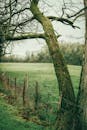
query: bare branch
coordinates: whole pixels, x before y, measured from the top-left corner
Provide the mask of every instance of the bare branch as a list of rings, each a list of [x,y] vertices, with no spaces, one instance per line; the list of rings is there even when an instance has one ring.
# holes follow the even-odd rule
[[[18,26],[16,27],[22,26],[26,25],[25,24],[34,20],[34,17],[32,17],[30,18],[25,20],[19,23],[13,24],[11,25],[14,26]]]
[[[0,25],[1,24],[5,22],[10,19],[10,17],[12,18],[13,16],[22,12],[26,10],[29,10],[29,8],[26,8],[22,9],[18,11],[17,11],[10,15],[12,16],[9,17],[4,19],[0,21]]]
[[[61,18],[53,16],[48,16],[49,19],[59,21],[63,23],[64,24],[72,26],[74,28],[79,28],[79,27],[72,24],[75,24],[71,21],[65,18]]]
[[[78,15],[73,19],[73,23],[74,22],[80,17],[85,15],[85,13],[82,13]]]
[[[18,36],[14,36],[14,37],[7,36],[6,40],[12,41],[19,40],[29,39],[36,38],[41,38],[45,39],[45,34],[41,33],[43,34],[38,33],[40,34],[34,33],[28,33],[26,34],[22,34]]]
[[[67,17],[70,18],[74,17],[78,15],[82,12],[87,9],[87,7],[85,7],[83,8],[74,14],[70,16],[68,14]]]

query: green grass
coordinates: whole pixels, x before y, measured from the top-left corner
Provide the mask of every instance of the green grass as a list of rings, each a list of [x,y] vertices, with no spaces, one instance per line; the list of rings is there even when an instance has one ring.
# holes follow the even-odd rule
[[[35,82],[38,81],[39,85],[39,91],[41,98],[41,102],[47,103],[47,102],[53,107],[53,111],[55,112],[57,108],[58,96],[59,95],[58,91],[58,87],[57,80],[56,78],[54,69],[53,64],[47,63],[1,63],[0,66],[0,71],[6,72],[7,75],[9,75],[10,79],[15,79],[13,78],[17,77],[17,84],[19,84],[19,86],[23,86],[23,81],[26,74],[28,74],[29,80],[29,90],[28,94],[34,96],[35,86]],[[38,126],[34,124],[27,122],[29,123],[24,122],[17,118],[13,116],[11,116],[11,112],[9,115],[9,107],[11,107],[7,105],[5,106],[1,99],[0,104],[0,128],[1,128],[0,130],[23,130],[27,129],[32,130],[40,130],[44,129],[40,126]],[[77,95],[79,83],[81,68],[82,67],[78,66],[69,65],[68,68],[70,73],[74,88],[75,94]],[[40,113],[43,118],[48,118],[46,117],[49,116],[49,120],[52,121],[55,119],[55,115],[53,115],[48,112],[48,115],[46,113],[45,110],[39,110]],[[11,110],[14,116],[15,111],[13,110],[15,109],[13,106]],[[3,92],[4,90],[0,86],[1,91]],[[16,124],[18,127],[19,128],[15,128]],[[0,85],[1,86],[2,86],[2,84]],[[10,124],[8,123],[11,122]]]
[[[23,86],[23,81],[26,74],[28,74],[29,80],[29,85],[31,86],[28,88],[33,90],[30,90],[34,92],[35,82],[38,81],[39,85],[39,90],[43,100],[46,100],[48,96],[49,93],[50,97],[49,95],[49,100],[51,103],[55,103],[58,99],[58,93],[59,95],[58,88],[57,80],[56,78],[54,69],[53,64],[49,63],[1,63],[0,66],[1,71],[7,72],[7,73],[11,79],[17,77],[17,84],[20,84],[20,86]],[[75,94],[77,95],[78,90],[79,82],[81,67],[80,66],[76,66],[70,65],[68,66],[71,77],[73,83]]]
[[[22,119],[23,118],[18,117],[18,112],[15,107],[7,104],[6,103],[3,99],[0,98],[0,130],[44,130],[44,127],[43,127],[39,125],[37,125],[31,122],[27,122]]]
[[[22,84],[22,82],[26,74],[27,73],[29,77],[29,82],[32,87],[34,86],[36,80],[37,81],[38,81],[40,88],[41,93],[45,94],[49,93],[54,96],[56,97],[54,98],[58,97],[58,86],[56,78],[54,69],[53,64],[49,63],[1,63],[0,66],[1,71],[7,72],[10,76],[11,77],[17,77],[19,83]],[[68,68],[70,73],[74,88],[76,94],[77,94],[77,90],[79,85],[79,81],[81,68],[80,66],[69,65]]]

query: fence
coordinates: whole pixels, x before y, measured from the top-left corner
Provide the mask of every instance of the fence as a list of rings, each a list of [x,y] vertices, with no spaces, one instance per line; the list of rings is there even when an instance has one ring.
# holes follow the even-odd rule
[[[24,107],[28,107],[30,104],[33,104],[33,106],[36,110],[38,108],[39,100],[39,86],[37,81],[33,84],[35,84],[34,87],[34,91],[31,91],[30,93],[29,80],[28,74],[25,74],[24,79],[23,79],[21,84],[18,83],[18,78],[16,77],[12,78],[14,77],[11,77],[5,73],[1,73],[0,76],[0,80],[3,82],[5,89],[9,91],[10,93],[10,95],[8,97],[8,101],[12,104],[16,103],[18,105],[22,105]],[[32,99],[32,103],[31,102]],[[34,96],[31,96],[32,95]]]
[[[0,75],[0,79],[3,83],[5,87],[5,89],[11,92],[9,96],[7,97],[9,102],[12,104],[17,104],[18,106],[20,105],[24,107],[22,108],[29,108],[27,109],[25,109],[22,114],[24,119],[29,119],[31,115],[37,115],[35,114],[39,115],[35,118],[35,116],[34,116],[34,120],[32,120],[38,124],[44,125],[46,126],[50,126],[50,124],[55,123],[55,120],[57,120],[57,116],[59,111],[58,111],[61,107],[62,94],[60,97],[59,102],[56,102],[57,106],[56,111],[52,108],[48,102],[44,104],[42,105],[44,106],[39,106],[40,102],[41,102],[40,97],[40,89],[38,81],[35,81],[34,86],[34,90],[31,91],[30,88],[30,83],[29,79],[28,74],[25,74],[24,78],[23,79],[21,84],[18,84],[18,79],[19,81],[18,77],[15,77],[13,78],[8,75],[5,74],[7,73],[3,73],[1,74]],[[67,104],[72,104],[70,105],[74,106],[76,105],[71,103],[73,102],[66,100],[68,99],[64,99]],[[50,95],[48,93],[48,100]],[[63,111],[65,111],[65,109],[60,109]],[[32,106],[33,109],[29,109]],[[43,119],[46,122],[42,122]],[[32,97],[30,94],[30,93],[33,95]],[[38,118],[40,119],[38,122]],[[53,121],[52,119],[53,117],[54,119]],[[32,110],[34,109],[34,111]],[[71,110],[72,112],[72,109]],[[51,117],[52,115],[52,118]]]

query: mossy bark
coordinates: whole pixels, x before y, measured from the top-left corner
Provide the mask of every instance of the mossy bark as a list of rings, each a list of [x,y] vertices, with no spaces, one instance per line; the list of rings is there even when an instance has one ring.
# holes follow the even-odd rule
[[[58,130],[70,130],[71,126],[72,128],[73,122],[73,118],[72,113],[74,109],[75,97],[73,87],[69,73],[66,65],[64,61],[64,59],[60,51],[56,35],[55,35],[53,27],[50,20],[42,14],[38,7],[37,8],[37,4],[35,4],[32,0],[31,6],[31,10],[36,20],[40,22],[43,27],[43,28],[45,35],[45,39],[49,49],[49,51],[53,61],[55,71],[59,86],[59,92],[61,96],[62,94],[61,107],[60,114],[57,115],[59,115],[57,119],[57,123],[55,124],[57,124],[55,129]]]
[[[77,109],[78,115],[78,120],[79,118],[78,123],[78,125],[77,126],[79,130],[87,130],[87,10],[85,10],[85,42],[84,53],[84,57],[82,69],[80,82],[78,95],[77,100],[78,107]],[[84,0],[84,6],[87,7],[87,0]]]

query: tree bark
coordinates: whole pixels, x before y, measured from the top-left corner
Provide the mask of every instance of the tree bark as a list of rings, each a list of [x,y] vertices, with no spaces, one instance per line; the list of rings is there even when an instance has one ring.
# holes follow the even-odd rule
[[[36,33],[26,33],[28,34],[23,34],[15,36],[11,37],[13,36],[8,36],[7,35],[6,40],[11,41],[21,40],[28,39],[39,38],[43,38],[44,40],[44,34]]]
[[[2,31],[2,25],[0,28],[0,61],[1,63],[1,58],[3,54],[3,50],[4,38]]]
[[[84,53],[84,57],[82,69],[80,82],[78,95],[77,99],[78,109],[77,107],[78,113],[78,119],[79,117],[78,126],[79,130],[87,130],[87,10],[85,10],[85,42]],[[84,7],[87,7],[87,0],[84,0]]]
[[[73,87],[69,73],[66,65],[64,61],[64,59],[60,51],[56,35],[55,35],[53,27],[49,19],[43,15],[37,6],[37,4],[35,4],[32,0],[31,4],[31,8],[30,8],[32,13],[33,13],[34,16],[37,21],[40,22],[43,27],[43,28],[45,35],[45,39],[49,49],[49,51],[53,61],[55,71],[59,86],[59,94],[62,95],[61,106],[60,114],[57,115],[59,115],[57,119],[57,123],[55,124],[57,124],[55,129],[58,130],[70,130],[72,128],[73,122],[73,114],[72,114],[74,109],[75,97]]]

